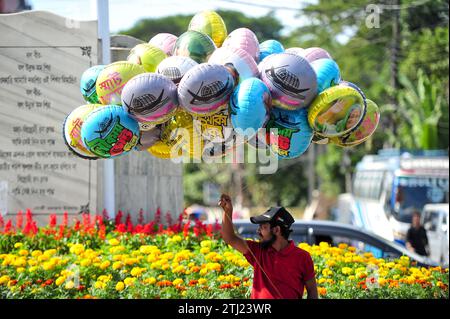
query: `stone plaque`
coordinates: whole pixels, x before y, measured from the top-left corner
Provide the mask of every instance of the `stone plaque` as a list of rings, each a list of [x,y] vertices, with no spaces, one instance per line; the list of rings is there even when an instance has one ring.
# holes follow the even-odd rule
[[[0,192],[0,208],[13,215],[20,210],[31,209],[41,225],[47,222],[46,215],[52,213],[61,214],[65,211],[72,215],[88,209],[96,214],[97,180],[97,161],[84,160],[73,155],[65,145],[62,133],[62,127],[65,117],[75,108],[85,103],[79,88],[80,77],[87,68],[98,63],[97,21],[79,22],[46,12],[32,11],[23,13],[0,15],[0,180],[2,184]]]

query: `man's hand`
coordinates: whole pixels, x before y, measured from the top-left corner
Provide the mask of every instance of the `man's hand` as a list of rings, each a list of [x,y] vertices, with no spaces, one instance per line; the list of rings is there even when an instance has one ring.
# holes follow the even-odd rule
[[[222,194],[220,199],[218,203],[218,205],[222,207],[222,208],[226,214],[231,216],[233,211],[233,207],[231,197],[225,194]]]

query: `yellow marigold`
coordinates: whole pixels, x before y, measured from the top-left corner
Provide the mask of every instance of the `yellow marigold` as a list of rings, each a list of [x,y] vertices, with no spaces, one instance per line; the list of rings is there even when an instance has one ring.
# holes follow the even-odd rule
[[[178,286],[184,283],[183,279],[179,278],[178,278],[174,280],[173,281],[172,283],[174,286]]]
[[[356,277],[353,275],[351,275],[347,278],[351,281],[355,280]]]
[[[115,238],[110,239],[108,241],[109,245],[114,246],[118,246],[120,243],[120,241]]]
[[[28,250],[24,249],[22,249],[19,251],[19,255],[24,256],[28,256],[29,253]]]
[[[204,240],[200,242],[200,246],[204,248],[207,248],[205,247],[210,248],[212,244],[212,242],[210,240]]]
[[[123,264],[121,263],[123,262],[117,261],[115,263],[114,261],[112,268],[113,266],[113,270],[117,270],[121,268],[122,268]]]
[[[32,266],[28,268],[28,270],[30,273],[34,272],[39,268],[36,266]]]
[[[136,280],[136,278],[132,277],[128,277],[124,279],[124,282],[126,286],[133,286]]]
[[[207,283],[207,280],[204,278],[199,278],[198,280],[198,284],[203,285]]]
[[[70,247],[70,252],[74,254],[79,255],[85,251],[85,249],[83,245],[81,244],[75,244]],[[44,252],[44,254],[48,253],[46,252],[48,251]]]
[[[63,284],[66,279],[66,277],[65,276],[61,276],[57,278],[55,282],[56,285],[59,286]]]
[[[341,272],[345,275],[349,275],[353,273],[353,269],[349,267],[343,267],[341,270]]]
[[[318,284],[322,284],[326,282],[326,279],[324,278],[320,278],[317,282]]]
[[[199,274],[203,276],[207,274],[208,270],[207,268],[204,268],[200,270]]]
[[[0,277],[0,285],[2,285],[10,281],[10,277],[6,275],[4,275]]]
[[[342,250],[347,248],[349,246],[347,244],[343,243],[339,243],[338,248]]]
[[[37,257],[41,255],[42,255],[42,251],[40,250],[34,250],[33,252],[32,250],[31,256],[33,257]]]
[[[106,283],[107,282],[111,280],[112,279],[112,275],[100,275],[97,279],[97,281],[104,282]]]
[[[110,266],[111,264],[112,263],[108,260],[104,261],[99,265],[99,267],[100,269],[104,270]]]
[[[124,282],[120,281],[116,284],[115,290],[116,288],[116,291],[120,291],[124,290],[125,286]]]
[[[326,261],[327,266],[331,268],[332,267],[336,265],[336,261],[334,259],[330,259]]]
[[[171,241],[174,242],[180,242],[182,241],[182,237],[178,235],[175,235],[171,237]]]
[[[135,258],[126,258],[124,261],[125,264],[128,265],[132,265],[138,263],[138,260]]]
[[[19,248],[23,246],[23,243],[19,242],[18,242],[14,244],[14,248]]]
[[[68,281],[65,286],[65,289],[70,290],[68,289],[73,289],[75,285],[73,281]]]
[[[167,264],[165,264],[161,266],[162,271],[163,270],[166,270],[170,268],[171,267]]]
[[[151,277],[144,279],[144,283],[147,284],[154,284],[156,282],[156,278],[152,277]]]
[[[106,283],[100,281],[96,281],[94,285],[94,288],[99,289],[104,289],[106,287]]]
[[[134,277],[138,277],[146,270],[145,268],[135,267],[131,270],[131,275]]]
[[[385,278],[381,277],[377,279],[379,280],[377,281],[380,286],[384,286],[386,283],[387,282]]]
[[[200,253],[205,254],[211,253],[210,252],[210,248],[208,247],[203,247],[200,249]]]
[[[25,270],[25,268],[23,267],[18,267],[16,270],[17,273],[23,273]]]
[[[81,260],[80,265],[80,266],[85,267],[87,267],[91,265],[92,264],[91,260],[86,258],[86,259]]]

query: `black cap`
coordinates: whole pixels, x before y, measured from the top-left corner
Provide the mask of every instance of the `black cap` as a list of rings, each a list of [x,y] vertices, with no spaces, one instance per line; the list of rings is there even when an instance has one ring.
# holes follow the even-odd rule
[[[283,207],[272,207],[260,216],[250,217],[250,221],[255,224],[269,223],[282,225],[288,229],[295,221],[291,214]]]

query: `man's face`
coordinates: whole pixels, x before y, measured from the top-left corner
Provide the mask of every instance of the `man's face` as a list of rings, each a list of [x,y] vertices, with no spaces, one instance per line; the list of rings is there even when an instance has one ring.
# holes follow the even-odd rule
[[[265,224],[260,224],[257,230],[258,236],[259,234],[260,241],[263,247],[263,248],[267,248],[271,246],[275,241],[276,239],[276,235],[274,235],[269,223],[263,223]]]

